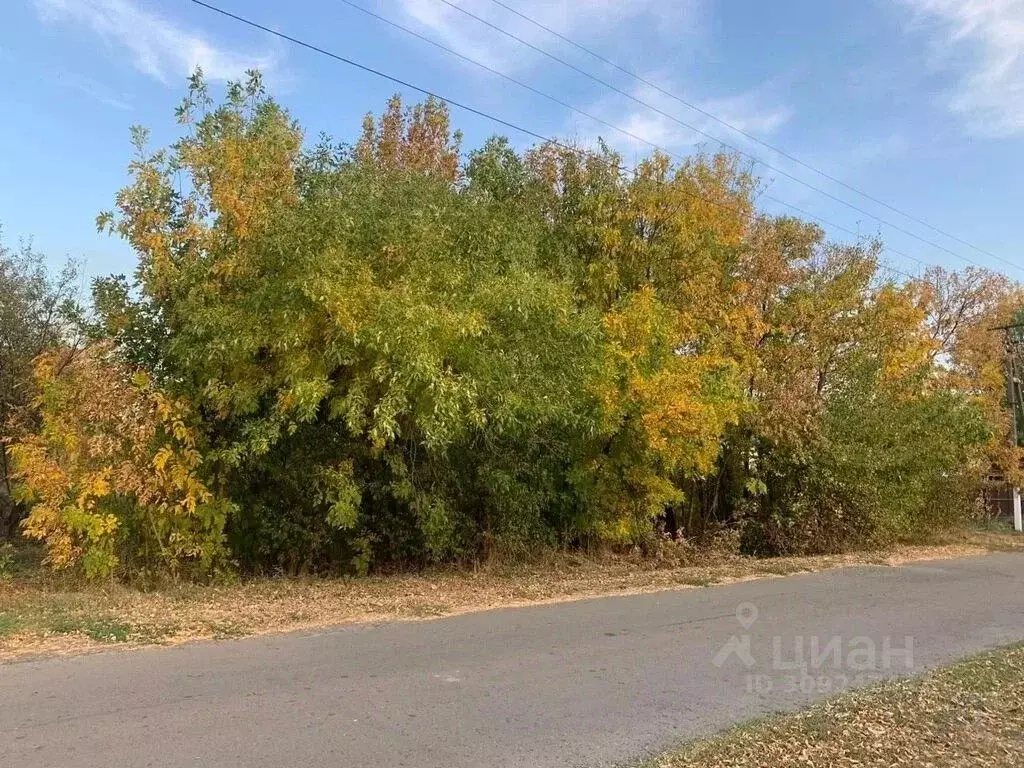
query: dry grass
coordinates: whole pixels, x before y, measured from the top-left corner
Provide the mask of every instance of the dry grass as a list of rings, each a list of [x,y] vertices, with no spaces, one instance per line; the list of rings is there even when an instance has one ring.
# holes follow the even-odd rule
[[[980,655],[920,678],[889,683],[845,695],[796,714],[764,720],[691,745],[646,763],[645,768],[887,768],[891,766],[928,766],[932,768],[967,768],[975,766],[1024,766],[1024,645]]]
[[[145,592],[116,584],[81,586],[29,571],[0,582],[0,660],[52,653],[79,653],[114,645],[132,647],[277,632],[351,622],[425,619],[487,609],[591,597],[693,587],[864,564],[897,565],[916,560],[959,557],[1007,549],[1024,549],[1024,538],[998,533],[962,534],[931,546],[900,547],[889,551],[827,556],[768,559],[746,558],[720,550],[710,551],[670,544],[656,558],[626,557],[587,558],[579,555],[550,555],[545,561],[518,567],[493,565],[483,569],[355,579],[257,579],[234,585],[216,586],[183,585]]]

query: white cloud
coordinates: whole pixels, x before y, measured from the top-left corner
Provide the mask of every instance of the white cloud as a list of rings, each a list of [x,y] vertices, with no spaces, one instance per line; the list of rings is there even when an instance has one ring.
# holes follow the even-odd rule
[[[507,47],[504,43],[505,37],[497,47],[488,35],[488,31],[481,25],[479,31],[472,29],[473,20],[465,16],[435,0],[399,0],[405,13],[421,25],[433,31],[440,42],[466,56],[492,67],[502,66],[505,62],[505,57],[502,52],[507,52]]]
[[[645,35],[672,35],[676,40],[691,31],[698,17],[698,0],[544,0],[515,0],[507,4],[524,15],[557,32],[586,44],[595,37],[610,32],[620,32],[627,23],[633,22],[631,40],[638,41],[642,30]],[[397,0],[404,13],[429,30],[441,42],[465,55],[496,68],[521,69],[544,59],[543,55],[486,26],[438,0]],[[453,3],[507,31],[553,53],[567,45],[510,12],[482,0],[452,0]],[[640,19],[651,23],[639,24]]]
[[[739,95],[713,99],[698,104],[705,112],[716,115],[719,119],[747,133],[760,137],[772,134],[789,121],[794,111],[786,105],[765,105],[766,97],[756,90]],[[715,127],[715,123],[705,116],[702,128]],[[719,135],[723,129],[714,132]]]
[[[979,135],[1008,136],[1024,134],[1024,4],[1018,0],[902,0],[914,13],[918,24],[927,26],[937,33],[935,52],[937,65],[961,69],[961,80],[949,100],[950,109],[964,118],[970,131]]]
[[[648,154],[652,149],[651,144],[678,154],[686,154],[696,145],[706,144],[713,151],[721,146],[702,133],[717,137],[742,150],[763,156],[768,152],[749,139],[730,130],[705,115],[687,108],[678,101],[647,85],[642,85],[630,92],[637,100],[655,107],[656,111],[620,96],[603,98],[591,107],[588,112],[633,134],[634,138],[614,129],[591,122],[588,128],[593,136],[600,135],[612,146],[628,154]],[[703,99],[687,99],[708,113],[751,135],[764,139],[776,132],[792,117],[793,111],[787,106],[776,103],[761,88],[746,92]],[[678,87],[669,84],[661,86],[665,91],[687,97]],[[646,75],[645,80],[658,83],[660,78]]]
[[[124,48],[130,53],[133,65],[143,73],[165,83],[189,74],[199,65],[210,80],[238,79],[248,67],[267,71],[274,66],[274,57],[269,55],[255,56],[220,47],[201,34],[188,30],[150,10],[143,9],[130,0],[34,0],[38,11],[44,21],[70,24],[89,29],[109,45]]]

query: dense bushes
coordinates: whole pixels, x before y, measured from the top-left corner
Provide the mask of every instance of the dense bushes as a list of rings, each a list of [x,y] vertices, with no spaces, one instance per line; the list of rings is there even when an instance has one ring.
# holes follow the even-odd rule
[[[969,506],[989,450],[1006,431],[986,352],[965,341],[965,330],[1020,305],[1014,289],[990,276],[963,323],[946,335],[935,280],[899,286],[879,280],[875,246],[829,245],[814,225],[760,215],[753,206],[756,182],[731,156],[699,156],[677,168],[657,155],[627,174],[613,152],[583,153],[550,144],[519,154],[503,139],[491,140],[463,163],[443,105],[432,101],[404,113],[397,98],[352,148],[325,143],[304,152],[301,130],[261,89],[256,77],[214,109],[198,77],[179,115],[189,134],[170,149],[147,155],[140,130],[132,181],[100,223],[128,240],[140,258],[135,277],[100,280],[94,288],[97,339],[57,371],[50,357],[39,362],[41,428],[16,449],[25,496],[36,503],[23,531],[46,541],[54,566],[83,566],[90,575],[154,568],[199,574],[230,565],[259,571],[350,571],[485,556],[496,548],[516,554],[547,545],[643,544],[654,535],[656,518],[674,535],[726,524],[743,526],[747,549],[763,553],[824,550],[911,536],[951,522]]]
[[[32,372],[34,358],[55,347],[76,344],[84,327],[84,318],[76,294],[77,273],[74,264],[68,263],[55,277],[48,273],[43,257],[26,244],[18,248],[6,247],[0,239],[0,444],[6,446],[19,435],[36,427],[36,415],[27,408],[33,398]],[[4,449],[0,454],[0,538],[11,537],[16,531],[26,509],[14,499],[15,483],[8,454]]]
[[[13,458],[25,478],[30,502],[35,502],[23,526],[26,535],[46,541],[50,563],[58,567],[81,564],[87,576],[105,575],[120,566],[134,571],[158,566],[175,573],[184,566],[208,573],[223,557],[222,539],[230,503],[214,497],[197,474],[202,459],[186,402],[172,401],[154,386],[145,372],[128,370],[112,355],[107,344],[97,343],[83,350],[45,353],[35,363],[42,421],[37,432],[24,437],[12,450]]]

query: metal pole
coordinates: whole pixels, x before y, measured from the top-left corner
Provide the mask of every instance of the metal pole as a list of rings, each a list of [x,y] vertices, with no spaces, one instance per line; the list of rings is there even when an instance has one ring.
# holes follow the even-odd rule
[[[1004,328],[1008,370],[1010,403],[1012,414],[1012,434],[1014,450],[1019,446],[1018,417],[1019,410],[1021,406],[1020,389],[1017,379],[1015,354],[1014,346],[1011,336],[1011,328]],[[1019,486],[1013,486],[1013,513],[1014,531],[1019,532],[1024,532],[1024,521],[1022,517],[1021,495]],[[1020,470],[1019,465],[1015,470]]]

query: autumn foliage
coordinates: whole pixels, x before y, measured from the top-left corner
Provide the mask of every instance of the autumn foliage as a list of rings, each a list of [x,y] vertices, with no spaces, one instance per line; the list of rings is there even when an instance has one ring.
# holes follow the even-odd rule
[[[445,106],[433,99],[405,111],[396,96],[378,121],[369,116],[357,143],[305,146],[301,129],[252,77],[215,106],[198,75],[179,114],[185,137],[154,154],[138,130],[131,182],[99,224],[129,241],[139,258],[135,276],[96,282],[94,340],[83,350],[59,350],[38,359],[38,429],[14,448],[24,494],[34,503],[23,532],[46,542],[54,566],[82,566],[89,575],[157,570],[201,574],[224,568],[269,571],[351,571],[529,551],[539,546],[649,545],[658,533],[689,536],[734,526],[751,552],[824,551],[917,536],[964,519],[992,461],[1012,464],[1000,394],[1001,348],[982,329],[1020,308],[1020,290],[986,273],[934,274],[901,285],[882,279],[877,244],[831,244],[814,224],[759,213],[756,181],[735,157],[699,155],[678,166],[658,154],[627,172],[613,151],[583,152],[553,143],[518,153],[505,139],[494,138],[464,159]]]
[[[23,438],[11,450],[24,481],[20,490],[32,507],[23,527],[25,535],[46,541],[49,562],[58,568],[81,563],[87,576],[105,575],[119,566],[157,565],[175,573],[186,563],[208,571],[223,554],[222,540],[227,506],[213,496],[198,475],[202,460],[185,403],[172,401],[154,386],[145,372],[126,368],[113,354],[109,344],[99,342],[81,351],[68,350],[45,353],[36,360],[35,378],[39,389],[37,406],[44,416],[38,431]]]

